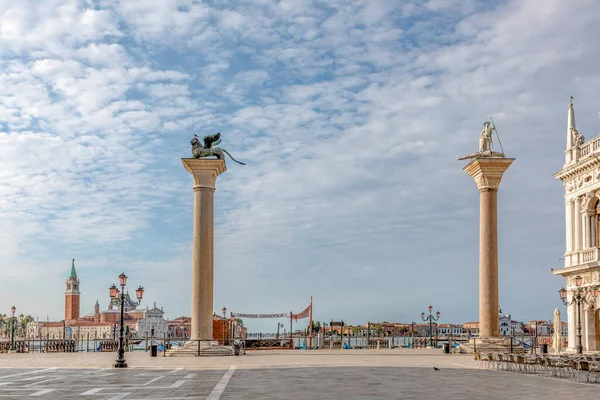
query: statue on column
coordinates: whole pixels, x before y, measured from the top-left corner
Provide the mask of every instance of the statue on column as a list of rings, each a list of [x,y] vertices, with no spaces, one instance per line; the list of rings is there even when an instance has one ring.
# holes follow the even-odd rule
[[[479,141],[479,151],[462,157],[458,158],[458,160],[462,160],[474,158],[489,157],[503,158],[506,156],[501,152],[493,151],[493,144],[492,137],[493,133],[496,129],[495,124],[493,124],[488,121],[484,122],[484,129],[480,132]]]
[[[484,129],[480,132],[479,148],[479,152],[483,153],[492,151],[492,134],[495,129],[495,126],[490,128],[490,122],[486,121],[484,124]]]
[[[226,154],[235,162],[242,165],[246,165],[246,164],[237,160],[226,150],[222,148],[216,147],[212,147],[217,145],[221,142],[220,137],[220,133],[217,133],[213,135],[204,136],[202,140],[203,142],[203,146],[200,142],[198,135],[194,134],[194,136],[189,143],[192,145],[192,152],[193,158],[204,158],[213,156],[217,159],[223,159],[225,158],[224,154]]]

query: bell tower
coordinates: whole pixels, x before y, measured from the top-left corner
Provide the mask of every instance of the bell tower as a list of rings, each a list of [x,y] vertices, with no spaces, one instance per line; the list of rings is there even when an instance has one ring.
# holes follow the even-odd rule
[[[74,258],[72,261],[72,265],[70,274],[66,282],[65,303],[65,321],[70,320],[78,319],[80,315],[80,302],[79,281],[76,272],[74,262]]]

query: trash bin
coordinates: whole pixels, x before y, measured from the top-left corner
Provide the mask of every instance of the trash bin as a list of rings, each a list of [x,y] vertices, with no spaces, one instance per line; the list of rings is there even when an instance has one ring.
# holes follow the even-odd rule
[[[157,345],[152,345],[150,346],[151,352],[151,357],[157,357],[157,353],[158,347]]]
[[[541,344],[541,353],[543,354],[547,354],[548,352],[548,344]]]
[[[443,343],[443,353],[445,354],[449,354],[450,352],[450,347],[449,343]]]

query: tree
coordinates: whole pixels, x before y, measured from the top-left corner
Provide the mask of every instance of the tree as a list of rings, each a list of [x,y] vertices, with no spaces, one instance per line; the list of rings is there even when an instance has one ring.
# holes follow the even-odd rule
[[[321,330],[321,326],[319,321],[315,322],[313,322],[313,332],[315,333],[319,333]]]
[[[30,315],[26,315],[21,322],[21,327],[24,333],[25,331],[26,333],[27,324],[28,326],[29,322],[33,322],[34,320],[34,318]]]
[[[243,327],[244,326],[243,324],[243,320],[241,318],[237,318],[237,317],[233,319],[239,324],[239,325]]]
[[[382,334],[383,330],[383,327],[381,325],[377,325],[376,327],[376,331],[378,334]]]

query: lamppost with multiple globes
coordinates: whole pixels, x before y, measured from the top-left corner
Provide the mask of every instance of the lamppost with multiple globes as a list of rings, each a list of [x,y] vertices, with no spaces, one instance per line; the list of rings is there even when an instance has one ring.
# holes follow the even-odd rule
[[[598,286],[594,286],[590,288],[585,288],[581,287],[583,278],[579,275],[575,277],[576,289],[571,291],[572,298],[569,302],[567,299],[567,291],[564,287],[559,290],[559,295],[562,301],[565,306],[570,306],[574,304],[577,306],[577,336],[578,340],[576,348],[577,354],[583,354],[582,336],[581,331],[582,327],[581,322],[581,304],[584,303],[592,306],[598,294]],[[589,294],[591,298],[589,301],[586,297]]]
[[[111,299],[118,299],[120,294],[120,333],[119,340],[118,357],[114,365],[115,368],[127,368],[127,364],[124,355],[124,312],[125,292],[125,288],[127,281],[127,276],[123,273],[119,275],[119,279],[121,290],[120,290],[113,284],[109,289]],[[141,285],[136,291],[136,296],[140,304],[143,297],[144,289]]]
[[[428,308],[429,314],[426,318],[426,316],[424,312],[421,313],[421,317],[423,321],[429,322],[429,330],[430,342],[430,346],[433,346],[433,336],[432,325],[434,321],[438,321],[441,315],[439,311],[436,312],[435,318],[432,314],[433,307],[429,306]]]
[[[279,339],[280,329],[280,327],[283,328],[285,327],[283,323],[278,322],[277,330],[276,339]],[[284,337],[285,339],[285,336]]]
[[[226,329],[225,331],[226,314],[227,310],[225,306],[222,308],[223,318],[223,334],[222,338],[223,342],[222,345],[225,346],[225,339]]]
[[[12,315],[11,320],[11,349],[9,350],[13,351],[15,350],[14,343],[15,323],[15,317],[16,307],[13,305],[11,308]]]

